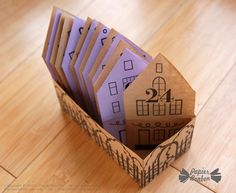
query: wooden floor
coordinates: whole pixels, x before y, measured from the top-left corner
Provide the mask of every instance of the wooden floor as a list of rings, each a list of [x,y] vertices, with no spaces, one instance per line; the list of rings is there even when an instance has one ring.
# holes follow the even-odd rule
[[[0,56],[1,60],[0,69],[0,192],[43,192],[47,193],[66,192],[94,192],[98,193],[119,192],[143,192],[179,193],[186,192],[220,192],[230,193],[236,192],[236,64],[236,0],[119,0],[115,1],[107,0],[54,1],[26,0],[0,0]],[[139,189],[138,185],[91,140],[80,129],[71,119],[62,113],[58,103],[50,76],[41,57],[42,48],[46,34],[52,5],[58,6],[84,18],[88,16],[96,18],[111,27],[115,28],[132,40],[153,56],[160,52],[176,65],[197,92],[197,101],[196,108],[197,120],[191,149],[164,172],[143,189]],[[189,170],[194,167],[212,170],[218,168],[222,174],[222,180],[218,183],[211,181],[204,183],[189,181],[181,184],[178,179],[179,171],[183,168]]]

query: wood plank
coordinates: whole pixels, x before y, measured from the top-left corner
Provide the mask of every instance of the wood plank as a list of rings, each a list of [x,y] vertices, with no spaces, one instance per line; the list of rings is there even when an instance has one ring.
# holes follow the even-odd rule
[[[1,81],[23,61],[30,56],[37,50],[42,46],[46,34],[52,8],[53,5],[57,5],[63,8],[71,11],[75,13],[79,13],[82,10],[89,5],[90,1],[86,0],[80,1],[80,6],[74,6],[77,1],[75,0],[69,2],[65,1],[39,1],[35,0],[33,1],[27,1],[27,3],[23,6],[19,3],[13,2],[7,3],[6,7],[1,8],[9,11],[6,12],[11,12],[12,7],[17,7],[14,9],[19,9],[19,11],[15,11],[12,15],[4,19],[1,23],[1,25],[6,27],[0,29],[1,34],[0,41],[0,49],[1,61],[0,72],[1,70],[0,81]]]
[[[202,0],[196,1],[192,0],[185,3],[174,17],[172,17],[169,21],[160,31],[153,35],[145,45],[144,48],[154,56],[159,52],[163,53],[183,74],[197,92],[197,100],[196,113],[200,110],[210,96],[232,66],[236,59],[236,38],[234,38],[236,31],[235,19],[236,15],[236,1],[232,0],[220,1]]]
[[[138,185],[133,181],[129,175],[125,172],[109,157],[79,128],[77,124],[72,121],[36,160],[32,163],[12,185],[14,187],[25,187],[29,186],[35,188],[44,187],[36,192],[54,192],[71,188],[72,192],[129,192],[135,192],[139,190]],[[178,171],[170,167],[145,188],[139,192],[154,192],[158,191],[163,192],[173,192],[173,187],[175,187],[175,192],[184,192],[190,190],[193,192],[212,192],[204,187],[192,181],[183,184],[178,181]],[[7,192],[11,192],[11,187],[6,191]]]
[[[222,83],[198,116],[196,120],[196,127],[194,133],[192,146],[188,153],[173,164],[176,168],[180,169],[184,168],[188,170],[192,168],[204,168],[209,170],[210,172],[217,168],[218,168],[222,175],[222,179],[218,184],[212,180],[205,183],[204,184],[217,192],[236,192],[236,178],[234,177],[236,169],[236,121],[236,98],[235,100],[236,92],[236,64]]]
[[[94,1],[85,0],[79,1],[74,0],[69,2],[67,1],[33,1],[24,6],[13,3],[4,8],[9,11],[13,5],[19,8],[19,14],[17,10],[11,17],[9,17],[2,21],[2,25],[8,27],[1,28],[0,47],[0,53],[2,56],[0,70],[2,72],[0,76],[0,81],[4,79],[18,64],[26,58],[31,56],[43,43],[45,38],[50,17],[50,14],[52,5],[56,5],[84,18],[90,16],[102,21],[109,26],[115,27],[126,35],[140,45],[149,38],[151,34],[157,30],[170,18],[185,0],[175,0],[175,6],[172,6],[172,0],[163,1],[163,0],[158,1],[154,0],[150,0],[148,4],[141,1],[128,1],[122,0],[117,2],[115,1],[104,0],[102,1],[98,0]],[[158,24],[153,25],[154,21],[158,21]],[[154,9],[151,7],[157,7]]]
[[[49,75],[46,71],[45,67],[42,64],[40,57],[40,52],[36,52],[32,57],[25,61],[25,65],[21,66],[5,79],[6,84],[2,83],[0,85],[0,89],[4,90],[3,97],[0,103],[0,145],[0,162],[4,168],[5,168],[16,176],[18,176],[30,163],[47,145],[56,135],[70,120],[70,118],[65,117],[62,113],[57,100]]]
[[[13,182],[15,178],[2,168],[0,166],[0,192],[2,192]]]
[[[117,1],[104,0],[100,1],[96,1],[90,4],[85,10],[80,13],[80,16],[85,17],[89,16],[96,19],[100,21],[109,27],[112,27],[140,46],[149,39],[152,34],[160,29],[178,10],[185,2],[184,0],[148,0],[144,1],[140,0],[132,0],[128,1],[124,0]]]

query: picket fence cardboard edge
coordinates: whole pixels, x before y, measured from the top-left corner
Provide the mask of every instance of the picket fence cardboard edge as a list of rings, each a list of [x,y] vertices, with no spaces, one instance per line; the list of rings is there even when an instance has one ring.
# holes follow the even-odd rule
[[[97,123],[78,105],[74,101],[60,86],[57,82],[53,81],[58,99],[60,103],[61,107],[64,112],[68,113],[70,117],[74,119],[78,124],[103,150],[125,170],[139,185],[141,187],[143,187],[153,180],[155,176],[159,175],[163,171],[174,161],[180,157],[183,154],[190,148],[195,124],[195,117],[184,127],[174,135],[159,145],[144,159],[140,158],[138,155],[123,144],[110,134]]]

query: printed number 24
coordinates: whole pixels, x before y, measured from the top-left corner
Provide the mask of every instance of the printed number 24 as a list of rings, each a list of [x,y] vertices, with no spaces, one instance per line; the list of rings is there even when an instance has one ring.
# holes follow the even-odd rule
[[[152,95],[151,96],[148,100],[145,101],[148,103],[156,102],[156,103],[166,95],[166,102],[170,102],[171,100],[171,89],[170,89],[163,94],[163,95],[159,97],[157,96],[158,94],[157,90],[153,88],[149,88],[146,90],[146,94],[148,95]]]

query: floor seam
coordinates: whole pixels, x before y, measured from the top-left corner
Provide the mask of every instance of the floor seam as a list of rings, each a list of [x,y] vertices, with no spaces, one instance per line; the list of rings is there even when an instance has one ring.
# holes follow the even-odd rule
[[[17,177],[12,173],[1,165],[0,166],[1,170],[2,169],[10,175],[16,179]]]
[[[213,96],[221,85],[222,85],[224,81],[230,73],[236,64],[236,62],[234,62],[227,72],[226,72],[224,76],[220,81],[220,82],[215,88],[211,94],[210,94],[208,98],[197,113],[196,116],[200,114],[200,113],[207,104],[209,101]]]
[[[41,155],[45,150],[46,152],[46,150],[56,139],[62,132],[73,120],[71,118],[67,124],[63,126],[61,130],[57,133],[49,143],[40,151],[24,169],[18,174],[16,178],[20,177],[25,170]]]
[[[1,166],[0,167],[1,168],[5,169],[3,170],[10,174],[14,177],[14,179],[2,192],[2,193],[6,192],[11,185],[17,180],[28,167],[30,167],[31,164],[46,150],[50,145],[51,144],[53,143],[60,134],[73,120],[71,119],[53,138],[38,154],[38,156],[37,154],[33,160],[32,158],[32,161],[18,174],[20,175],[15,176],[10,172]]]
[[[0,79],[0,84],[12,73],[16,70],[17,70],[18,67],[24,64],[25,61],[30,57],[38,51],[36,50],[39,50],[42,46],[42,44],[41,44],[37,47],[24,58],[19,62],[18,63],[14,68],[7,73],[4,77]]]

